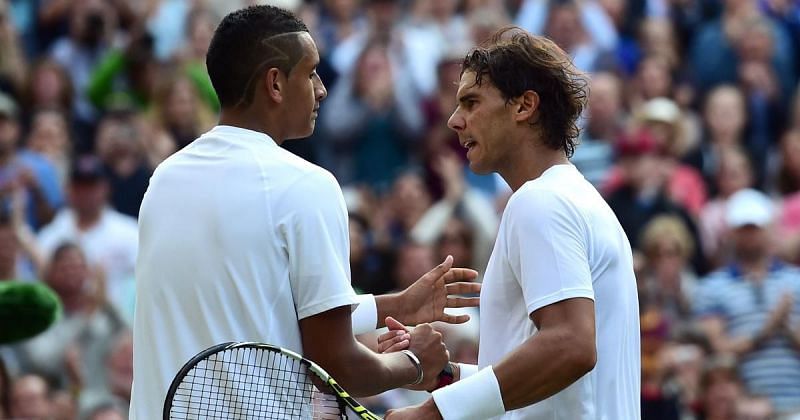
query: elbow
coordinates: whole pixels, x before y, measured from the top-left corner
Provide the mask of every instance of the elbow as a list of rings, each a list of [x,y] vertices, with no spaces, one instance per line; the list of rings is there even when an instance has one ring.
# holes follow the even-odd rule
[[[572,376],[576,380],[593,370],[597,362],[597,354],[594,336],[589,338],[573,336],[569,339],[564,341],[564,345],[561,349],[563,357],[564,366],[567,366],[570,371],[568,376]]]
[[[592,336],[591,340],[586,339],[580,340],[581,342],[572,347],[573,349],[570,359],[570,364],[575,367],[577,377],[579,378],[592,371],[596,365],[597,361],[597,354],[595,342]]]

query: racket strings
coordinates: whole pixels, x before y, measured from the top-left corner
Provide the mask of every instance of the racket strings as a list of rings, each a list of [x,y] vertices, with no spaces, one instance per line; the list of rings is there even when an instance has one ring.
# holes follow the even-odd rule
[[[202,419],[307,419],[322,420],[343,418],[341,408],[336,398],[317,389],[306,366],[298,360],[278,352],[262,349],[245,347],[225,350],[214,354],[201,361],[187,373],[176,390],[170,411],[170,418],[175,420]]]

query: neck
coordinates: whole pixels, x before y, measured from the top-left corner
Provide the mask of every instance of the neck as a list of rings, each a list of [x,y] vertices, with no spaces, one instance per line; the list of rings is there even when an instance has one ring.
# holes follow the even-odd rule
[[[233,126],[263,133],[271,137],[279,146],[284,141],[286,136],[277,127],[281,127],[279,120],[274,114],[270,115],[257,114],[253,109],[258,108],[255,106],[251,106],[246,109],[221,109],[220,115],[219,124]]]
[[[734,145],[738,144],[740,136],[735,132],[728,133],[712,133],[711,138],[711,145],[722,146]]]
[[[764,278],[769,269],[770,259],[767,255],[762,257],[748,260],[740,260],[739,265],[742,272],[748,278],[759,280]]]
[[[98,209],[100,210],[89,212],[85,212],[77,213],[77,226],[79,230],[85,230],[89,229],[97,224],[101,217],[102,213],[102,209]]]
[[[86,308],[86,304],[88,301],[83,294],[74,294],[72,295],[62,295],[61,297],[63,306],[66,313],[71,314],[83,312]]]
[[[533,141],[525,141],[521,143],[525,145],[515,154],[514,159],[510,159],[506,167],[498,171],[513,191],[517,191],[525,182],[538,178],[548,169],[556,165],[570,163],[563,151],[551,149],[544,145],[538,139]]]

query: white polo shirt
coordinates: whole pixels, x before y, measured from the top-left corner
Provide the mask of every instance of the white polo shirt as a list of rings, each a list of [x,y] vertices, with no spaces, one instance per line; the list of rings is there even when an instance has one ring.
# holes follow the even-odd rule
[[[595,305],[597,363],[593,370],[564,390],[541,402],[506,414],[497,418],[536,420],[634,420],[640,418],[640,352],[638,298],[629,242],[615,215],[595,189],[572,164],[552,166],[538,178],[528,182],[512,195],[503,214],[497,240],[485,274],[480,301],[480,337],[479,368],[496,365],[515,349],[537,333],[529,314],[545,306],[571,298],[593,298]],[[447,387],[433,393],[437,401],[451,391]],[[471,419],[470,413],[459,413],[450,418]]]
[[[182,365],[203,349],[227,341],[255,341],[271,343],[302,353],[298,320],[344,305],[353,305],[358,301],[350,284],[348,229],[346,208],[339,185],[330,173],[284,150],[265,134],[229,126],[217,126],[165,161],[156,169],[142,204],[139,220],[139,250],[137,262],[137,296],[134,331],[134,376],[130,419],[161,419],[166,392],[174,376]]]

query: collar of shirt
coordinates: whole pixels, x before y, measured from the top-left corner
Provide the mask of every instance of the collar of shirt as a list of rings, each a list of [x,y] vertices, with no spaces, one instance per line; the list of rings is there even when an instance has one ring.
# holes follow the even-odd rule
[[[726,268],[731,278],[744,281],[745,277],[740,265],[736,263],[732,263]],[[770,263],[768,270],[768,274],[773,274],[778,271],[779,271],[787,265],[775,257]]]
[[[240,138],[244,137],[248,138],[257,139],[265,143],[270,146],[279,147],[275,140],[265,133],[252,130],[240,127],[227,125],[217,125],[207,133],[213,135],[218,135],[225,138]]]

